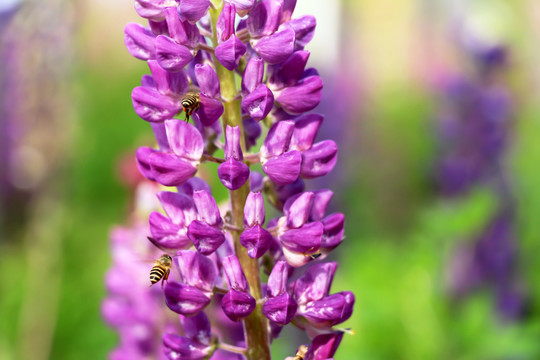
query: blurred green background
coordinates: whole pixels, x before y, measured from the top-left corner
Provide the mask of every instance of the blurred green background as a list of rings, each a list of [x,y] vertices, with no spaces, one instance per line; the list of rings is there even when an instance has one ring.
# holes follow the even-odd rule
[[[339,174],[327,179],[325,186],[339,185],[335,207],[347,215],[346,240],[335,252],[340,265],[331,291],[353,290],[357,296],[353,317],[342,326],[354,329],[355,335],[345,335],[335,359],[540,359],[540,226],[537,219],[540,212],[540,71],[540,5],[537,0],[472,0],[463,2],[477,29],[507,45],[512,56],[506,80],[515,102],[515,124],[505,162],[516,202],[516,237],[518,244],[518,262],[528,299],[526,316],[520,321],[504,322],[495,315],[491,291],[478,291],[457,306],[447,297],[444,270],[455,246],[480,232],[493,212],[493,193],[479,186],[468,195],[449,201],[437,194],[432,178],[437,142],[434,130],[438,99],[433,80],[443,67],[455,72],[467,68],[455,55],[451,34],[456,1],[404,0],[344,0],[328,5],[321,1],[298,0],[300,11],[319,13],[331,5],[336,18],[321,19],[310,61],[319,68],[327,87],[326,126],[342,129]],[[61,95],[66,101],[47,112],[40,105],[25,114],[39,117],[33,121],[20,117],[25,133],[39,132],[57,146],[53,161],[48,157],[54,146],[45,141],[35,148],[43,152],[46,166],[37,185],[13,190],[19,195],[5,201],[0,246],[0,359],[103,359],[115,345],[118,337],[101,319],[100,303],[105,296],[104,275],[110,263],[108,234],[112,226],[127,221],[130,193],[119,179],[119,157],[131,155],[137,146],[153,142],[149,126],[134,113],[129,95],[147,69],[144,63],[130,57],[123,45],[123,28],[128,21],[138,21],[131,1],[102,1],[57,1],[31,2],[7,21],[20,27],[22,36],[14,42],[35,41],[17,53],[36,61],[19,62],[23,73],[41,72],[45,79],[26,79],[37,103]],[[275,345],[275,359],[291,355],[291,346],[282,338]],[[337,51],[325,61],[325,43]],[[51,55],[50,66],[35,70]],[[63,23],[60,35],[50,29]],[[42,82],[53,82],[53,87],[42,86]],[[20,135],[29,142],[37,140]],[[62,65],[55,74],[54,65]]]

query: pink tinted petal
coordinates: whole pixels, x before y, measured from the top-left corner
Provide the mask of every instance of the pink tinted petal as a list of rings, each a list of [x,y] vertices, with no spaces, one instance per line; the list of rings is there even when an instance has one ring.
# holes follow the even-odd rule
[[[294,50],[295,38],[294,30],[289,28],[275,33],[273,35],[267,36],[253,42],[252,44],[253,48],[258,55],[264,59],[267,63],[272,65],[281,63],[287,60]]]
[[[242,90],[244,93],[248,93],[252,92],[262,83],[264,75],[264,59],[254,56],[248,61],[245,69],[242,80]]]
[[[218,100],[208,97],[201,93],[200,97],[201,107],[197,110],[197,114],[201,122],[205,126],[209,126],[215,123],[219,118],[223,114],[224,110],[223,104]]]
[[[249,286],[246,278],[240,263],[236,255],[231,255],[223,258],[222,262],[223,270],[225,275],[225,279],[230,289],[232,289],[245,292],[249,291]]]
[[[306,223],[310,214],[314,197],[314,192],[305,192],[300,195],[294,198],[294,201],[291,201],[292,198],[287,201],[284,206],[284,214],[287,218],[287,226],[290,228],[296,228],[300,227]]]
[[[263,168],[264,171],[273,182],[279,185],[291,184],[297,180],[300,173],[300,170],[302,159],[300,152],[296,151],[290,151],[281,155],[270,158],[264,163]]]
[[[201,254],[205,255],[209,255],[216,251],[218,247],[222,245],[225,240],[225,237],[222,231],[199,220],[195,220],[189,225],[188,230],[188,235],[195,247]]]
[[[212,347],[206,344],[202,344],[194,339],[189,339],[185,337],[167,333],[162,336],[163,346],[163,352],[168,359],[179,359],[202,360],[208,356],[212,352]]]
[[[236,12],[236,8],[234,4],[226,1],[220,14],[217,21],[216,27],[218,42],[220,43],[228,39],[234,32],[235,20]]]
[[[156,58],[160,66],[167,71],[176,72],[181,70],[193,59],[193,55],[189,49],[183,45],[178,44],[170,38],[163,35],[159,35],[156,40],[155,44],[156,48]]]
[[[247,316],[255,309],[256,303],[255,299],[248,293],[232,289],[223,297],[221,305],[224,312],[232,321],[237,321]]]
[[[199,252],[191,250],[178,251],[178,256],[173,259],[178,268],[183,282],[211,294],[214,288],[217,272],[213,262],[209,257],[200,254]]]
[[[219,98],[220,94],[220,87],[219,80],[215,71],[210,64],[196,64],[195,67],[195,73],[199,87],[202,93],[211,98]]]
[[[291,137],[292,137],[294,129],[294,121],[279,121],[272,125],[269,131],[262,147],[261,148],[261,156],[264,158],[280,155],[287,151],[289,146]]]
[[[230,2],[235,5],[237,14],[242,17],[246,15],[253,7],[255,3],[255,0],[231,0]]]
[[[247,20],[246,24],[251,36],[256,37],[267,36],[273,34],[277,29],[280,23],[281,11],[283,4],[283,0],[262,0],[256,4],[254,8],[251,11]]]
[[[304,151],[310,149],[317,135],[319,128],[323,121],[324,117],[323,115],[315,113],[311,114],[306,114],[302,115],[295,120],[295,128],[291,139],[290,148],[295,150]]]
[[[204,312],[201,312],[196,315],[191,317],[184,316],[180,316],[181,325],[185,336],[190,339],[198,342],[198,343],[207,345],[210,344],[211,338],[211,326],[210,322],[208,318]]]
[[[135,112],[143,119],[150,122],[161,122],[176,115],[181,108],[180,102],[162,94],[155,90],[147,87],[136,87],[132,92],[132,100]]]
[[[299,81],[295,86],[284,88],[276,93],[276,101],[288,112],[292,114],[300,114],[312,110],[320,103],[323,84],[319,76],[309,76]]]
[[[315,196],[313,202],[312,209],[310,217],[313,221],[319,221],[323,219],[327,210],[329,203],[333,196],[333,192],[327,189],[323,189],[315,192]]]
[[[242,150],[240,144],[240,130],[239,126],[232,127],[227,125],[226,129],[225,142],[226,140],[224,152],[226,160],[227,159],[231,158],[235,160],[243,160],[243,155]]]
[[[161,67],[157,60],[149,60],[148,65],[152,73],[152,77],[156,88],[161,94],[170,96],[174,98],[179,98],[187,92],[189,88],[189,81],[185,71],[181,70],[176,72],[170,72]]]
[[[154,46],[155,40],[155,36],[151,30],[141,25],[134,23],[128,23],[124,29],[125,35],[124,41],[127,49],[130,54],[135,57],[142,60],[147,60],[155,57],[155,50]]]
[[[225,41],[218,45],[215,50],[215,55],[219,62],[226,68],[231,71],[236,69],[238,67],[240,59],[246,52],[247,48],[243,42],[238,39],[235,35],[231,35],[228,40]]]
[[[165,9],[165,15],[169,31],[170,37],[178,43],[188,47],[188,48],[193,49],[198,45],[200,37],[200,33],[197,26],[186,21],[181,21],[178,14],[176,7],[170,7]]]
[[[328,295],[330,288],[337,266],[337,262],[327,262],[325,263],[319,263],[310,267],[307,272],[295,281],[294,286],[294,294],[298,304],[305,304],[311,301],[319,300]]]
[[[164,293],[167,306],[173,311],[179,314],[187,316],[192,316],[196,314],[209,304],[211,297],[206,293],[192,286],[172,281],[166,282]]]
[[[235,160],[231,158],[226,161],[222,163],[218,166],[218,175],[221,182],[227,189],[232,190],[236,190],[243,186],[246,181],[248,180],[250,171],[247,165],[241,161]]]
[[[192,200],[189,196],[174,192],[162,191],[157,193],[157,196],[164,210],[173,223],[183,226],[187,226],[196,216],[195,208]]]
[[[223,222],[216,201],[209,191],[203,190],[196,190],[193,194],[193,200],[198,212],[199,218],[206,223],[213,226],[221,226]]]
[[[210,0],[182,0],[178,7],[178,14],[181,21],[188,21],[193,24],[203,17],[207,11],[210,4]]]
[[[246,200],[244,208],[244,224],[249,227],[253,226],[257,224],[262,225],[265,221],[265,213],[264,200],[263,195],[259,192],[250,192]]]
[[[156,150],[148,147],[140,147],[136,152],[136,160],[139,171],[145,177],[150,180],[155,181],[151,168],[149,159],[150,155],[157,151]]]
[[[255,120],[259,121],[265,118],[272,109],[274,105],[274,97],[272,91],[265,85],[261,83],[255,90],[244,97],[241,104],[242,110]]]
[[[281,28],[292,28],[295,32],[296,45],[302,48],[306,46],[313,38],[316,26],[316,18],[311,15],[306,15],[299,18],[291,20],[279,27]]]
[[[297,0],[284,0],[283,3],[281,19],[281,23],[285,22],[289,20],[290,20],[296,5]]]
[[[288,271],[288,266],[286,262],[280,259],[274,266],[270,275],[268,279],[268,289],[267,289],[269,296],[274,297],[281,295],[287,291]]]
[[[199,131],[192,124],[179,120],[166,120],[165,124],[168,140],[171,148],[176,155],[194,161],[199,161],[204,151],[204,141]]]
[[[198,190],[205,190],[211,193],[211,189],[209,185],[202,179],[197,177],[193,177],[187,181],[182,185],[178,188],[178,192],[189,196],[192,197],[194,192]]]
[[[190,162],[171,154],[156,152],[150,156],[150,162],[153,173],[157,182],[166,186],[178,186],[182,184],[195,174],[198,168]]]
[[[245,229],[240,236],[240,241],[241,245],[247,249],[248,256],[255,259],[263,256],[270,247],[272,243],[272,235],[260,225],[256,225],[252,227]]]
[[[308,179],[326,175],[328,173],[333,169],[337,161],[337,154],[338,148],[334,141],[330,140],[326,140],[316,144],[309,150],[302,152],[302,159],[301,176]]]
[[[288,230],[280,236],[280,240],[283,246],[294,252],[309,254],[316,252],[320,247],[322,236],[324,229],[322,223],[318,222],[309,223],[299,228]]]
[[[159,149],[163,152],[168,152],[170,149],[167,138],[166,133],[165,127],[163,122],[153,122],[155,123],[150,123],[151,126],[155,136],[157,144],[159,145]]]

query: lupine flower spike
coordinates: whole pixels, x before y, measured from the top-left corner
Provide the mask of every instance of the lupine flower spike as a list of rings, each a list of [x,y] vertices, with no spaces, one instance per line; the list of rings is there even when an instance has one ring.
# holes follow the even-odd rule
[[[312,343],[291,345],[291,356],[301,346],[296,357],[311,360],[330,359],[344,335],[336,326],[351,317],[355,296],[349,291],[331,293],[330,288],[338,263],[321,261],[344,240],[345,215],[338,213],[326,214],[333,193],[326,189],[305,192],[304,181],[326,175],[336,165],[338,149],[333,140],[314,141],[325,116],[312,112],[321,100],[322,81],[315,69],[306,67],[310,53],[306,47],[315,34],[316,22],[313,16],[293,17],[296,0],[135,0],[135,9],[148,25],[128,24],[125,29],[125,43],[130,54],[147,63],[150,71],[131,94],[135,113],[150,124],[156,138],[156,146],[140,147],[136,153],[137,167],[149,182],[167,187],[156,193],[162,209],[150,212],[145,230],[152,244],[170,254],[172,263],[163,291],[166,307],[147,315],[170,325],[161,329],[162,347],[153,354],[157,358],[180,359],[231,359],[270,360],[270,345],[284,326],[291,324],[305,331]],[[217,162],[217,178],[229,192],[229,200],[223,204],[217,202],[207,181],[211,172],[205,162]],[[266,202],[284,214],[277,218],[267,219]],[[109,322],[121,321],[113,316],[126,316],[124,312],[107,311]],[[261,269],[269,275],[267,285],[260,280]],[[299,278],[294,273],[298,267],[308,267]],[[255,171],[250,166],[261,163],[263,174]],[[125,357],[132,353],[128,345],[123,347]],[[130,294],[130,284],[125,283],[125,293]],[[172,323],[170,313],[180,314]],[[157,286],[146,292],[161,292]],[[224,156],[220,158],[217,149],[223,149]]]

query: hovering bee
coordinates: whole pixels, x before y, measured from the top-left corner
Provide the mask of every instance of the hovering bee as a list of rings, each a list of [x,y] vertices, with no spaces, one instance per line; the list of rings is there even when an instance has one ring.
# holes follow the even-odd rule
[[[150,272],[150,276],[151,286],[158,282],[162,279],[162,288],[164,283],[168,278],[172,264],[172,256],[165,254],[158,258],[155,262]]]
[[[308,347],[305,345],[301,345],[298,349],[296,354],[293,360],[304,360],[305,357],[308,350]]]
[[[200,97],[199,93],[191,91],[190,90],[183,98],[182,97],[181,104],[186,115],[186,121],[189,121],[189,118],[193,113],[199,109],[201,105],[200,101]]]

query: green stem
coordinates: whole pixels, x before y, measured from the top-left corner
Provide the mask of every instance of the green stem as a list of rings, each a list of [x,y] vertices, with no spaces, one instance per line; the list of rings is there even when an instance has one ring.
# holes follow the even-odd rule
[[[245,354],[248,360],[271,360],[268,330],[268,321],[262,313],[262,306],[259,301],[262,297],[261,287],[260,272],[257,260],[249,257],[245,248],[241,246],[239,240],[243,227],[243,212],[245,203],[250,190],[248,181],[239,189],[229,192],[230,196],[232,217],[232,224],[241,230],[235,231],[230,231],[233,237],[235,246],[235,252],[242,266],[250,287],[251,294],[257,302],[256,308],[249,316],[244,319],[244,327],[247,350]],[[213,54],[217,74],[219,78],[222,97],[224,98],[223,129],[227,126],[239,126],[241,133],[240,137],[242,150],[246,150],[243,132],[241,113],[240,100],[235,98],[237,91],[234,72],[228,70],[222,66]],[[213,31],[213,44],[217,47],[216,22],[223,5],[222,3],[214,9],[210,9]]]

